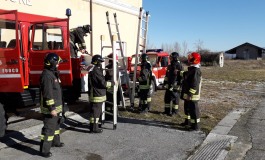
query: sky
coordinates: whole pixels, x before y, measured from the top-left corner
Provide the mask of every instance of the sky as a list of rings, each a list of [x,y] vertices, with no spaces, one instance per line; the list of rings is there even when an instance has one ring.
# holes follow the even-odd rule
[[[215,52],[226,51],[247,42],[260,47],[265,47],[265,0],[143,0],[143,8],[145,11],[149,11],[150,16],[148,26],[148,45],[160,48],[162,44],[167,44],[172,45],[177,42],[181,48],[183,43],[187,44],[188,51],[192,51],[196,50],[196,44],[202,44],[202,48]]]

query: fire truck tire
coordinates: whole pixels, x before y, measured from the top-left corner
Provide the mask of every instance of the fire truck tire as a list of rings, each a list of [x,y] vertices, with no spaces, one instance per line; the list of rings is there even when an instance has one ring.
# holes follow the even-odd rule
[[[3,104],[0,103],[0,137],[3,137],[5,135],[5,131],[7,127],[6,118],[5,112]]]

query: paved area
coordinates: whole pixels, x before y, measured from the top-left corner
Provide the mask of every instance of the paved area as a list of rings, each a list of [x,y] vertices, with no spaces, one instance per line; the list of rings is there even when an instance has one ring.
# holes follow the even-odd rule
[[[244,108],[235,110],[229,113],[210,133],[207,137],[201,132],[192,132],[182,131],[170,128],[167,124],[153,121],[140,120],[124,118],[119,118],[117,129],[113,131],[111,123],[106,123],[104,133],[100,135],[94,135],[88,134],[88,121],[86,117],[86,113],[82,114],[78,114],[71,112],[68,113],[69,120],[64,126],[65,131],[62,135],[65,142],[74,146],[82,146],[90,156],[86,154],[86,158],[92,156],[99,157],[96,159],[170,159],[211,160],[238,160],[244,159],[249,160],[260,160],[265,159],[264,153],[265,141],[263,140],[265,136],[265,125],[264,121],[265,109],[265,99],[255,109]],[[7,138],[1,139],[0,148],[1,159],[13,159],[12,153],[18,156],[26,155],[25,159],[37,159],[32,154],[27,155],[19,150],[15,150],[11,146],[27,141],[32,141],[36,142],[27,150],[38,150],[38,144],[40,132],[43,123],[37,119],[29,119],[27,122],[23,121],[14,123],[17,127],[11,126],[15,132],[10,132]],[[64,160],[74,158],[70,155],[76,155],[79,159],[83,159],[79,152],[68,146],[64,151],[58,153]],[[26,128],[21,126],[27,126]],[[84,139],[86,143],[82,141]]]
[[[169,125],[162,123],[151,121],[130,119],[126,118],[119,118],[118,121],[117,129],[113,131],[112,123],[108,122],[104,124],[104,132],[101,134],[89,134],[88,126],[87,114],[72,114],[63,126],[64,131],[61,135],[62,139],[68,145],[61,150],[55,149],[53,159],[61,159],[65,160],[80,159],[87,159],[88,153],[90,153],[94,156],[97,155],[97,160],[100,159],[108,160],[121,159],[131,160],[142,159],[152,160],[156,159],[160,160],[167,159],[186,159],[194,151],[196,147],[200,145],[205,138],[205,134],[202,132],[189,132],[172,129]],[[1,156],[0,159],[14,159],[19,156],[22,159],[32,160],[38,158],[39,137],[42,125],[40,124],[9,134],[9,136],[0,142],[0,152]],[[21,144],[18,148],[16,143],[21,143],[24,142],[28,145]]]
[[[229,135],[233,135],[238,137],[238,139],[235,143],[233,147],[231,149],[226,158],[226,160],[242,160],[240,159],[249,160],[265,160],[265,149],[264,151],[265,145],[265,98],[257,107],[251,110],[246,114],[241,117],[240,119],[234,126],[229,133]]]

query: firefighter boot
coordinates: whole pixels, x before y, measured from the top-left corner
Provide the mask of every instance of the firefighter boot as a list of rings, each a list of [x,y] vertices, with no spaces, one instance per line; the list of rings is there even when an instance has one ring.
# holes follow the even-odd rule
[[[89,133],[93,133],[93,124],[95,123],[90,123],[89,128]]]
[[[140,114],[144,114],[148,113],[148,109],[147,104],[143,104],[142,107],[142,111],[141,109]]]
[[[60,141],[60,136],[61,135],[57,134],[53,136],[55,137],[54,138],[52,143],[52,147],[64,147],[65,144],[64,143]]]
[[[192,123],[191,126],[190,131],[199,131],[200,129],[199,124],[197,123]]]
[[[147,110],[150,111],[151,109],[151,103],[149,102],[147,102]]]
[[[184,119],[186,120],[179,125],[181,126],[190,126],[190,121],[188,119]]]
[[[174,109],[173,107],[171,115],[173,116],[178,114],[178,109]]]
[[[162,113],[168,116],[170,116],[170,108],[168,107],[163,108],[166,110]]]
[[[102,133],[103,131],[103,130],[99,128],[98,123],[94,123],[93,126],[93,133]]]
[[[52,153],[51,152],[47,152],[47,153],[42,152],[43,150],[43,146],[44,140],[41,140],[40,147],[40,156],[47,158],[51,157],[52,155]]]
[[[48,158],[52,156],[52,153],[50,152],[46,153],[41,153],[40,155],[43,157]]]

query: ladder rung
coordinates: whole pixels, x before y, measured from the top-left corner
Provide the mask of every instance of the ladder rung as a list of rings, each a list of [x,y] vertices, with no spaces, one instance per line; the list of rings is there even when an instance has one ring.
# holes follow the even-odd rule
[[[112,46],[102,46],[102,48],[112,48]]]
[[[140,44],[141,47],[145,47],[145,45]]]
[[[147,39],[145,37],[141,37],[143,39]]]
[[[113,25],[120,25],[118,24],[112,23],[108,23],[108,24]]]
[[[114,114],[106,111],[104,111],[104,113],[109,115],[113,115]]]
[[[108,101],[105,101],[105,103],[112,105],[113,105],[113,103]]]

